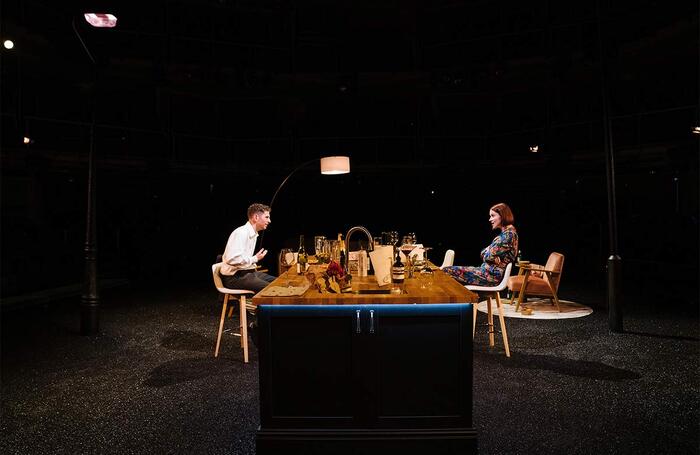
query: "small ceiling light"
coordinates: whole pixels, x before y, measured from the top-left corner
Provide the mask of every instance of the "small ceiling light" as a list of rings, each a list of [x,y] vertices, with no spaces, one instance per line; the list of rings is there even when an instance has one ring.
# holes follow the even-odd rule
[[[84,16],[87,22],[94,27],[103,28],[111,28],[115,27],[117,23],[117,17],[111,14],[95,13],[85,13]]]
[[[13,41],[8,39],[3,42],[3,46],[7,49],[9,50],[14,48],[14,43]]]
[[[700,136],[700,126],[695,126],[692,131],[693,134],[699,134]]]
[[[26,136],[24,136],[23,139],[23,144],[27,145],[32,143],[33,142],[32,139]]]
[[[529,151],[533,153],[538,153],[539,149],[539,146],[537,145],[532,145],[529,147]]]

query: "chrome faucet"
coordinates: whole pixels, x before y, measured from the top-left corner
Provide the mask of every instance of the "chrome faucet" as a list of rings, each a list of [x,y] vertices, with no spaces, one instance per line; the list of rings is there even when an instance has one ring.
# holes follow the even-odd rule
[[[345,259],[344,270],[348,270],[349,256],[349,252],[350,238],[352,234],[358,231],[362,232],[367,236],[369,244],[369,251],[374,251],[374,246],[373,239],[369,231],[365,227],[361,226],[357,226],[350,228],[346,235],[345,240],[345,246],[346,254]]]

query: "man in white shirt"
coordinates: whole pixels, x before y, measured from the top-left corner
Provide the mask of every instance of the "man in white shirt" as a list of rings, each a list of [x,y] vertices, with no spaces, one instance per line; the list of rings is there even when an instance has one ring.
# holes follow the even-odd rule
[[[254,255],[254,250],[258,236],[258,232],[267,228],[271,221],[270,216],[270,207],[264,204],[254,203],[247,209],[248,222],[234,230],[229,237],[222,259],[222,264],[220,273],[224,286],[231,289],[244,289],[259,292],[277,277],[268,274],[256,271],[256,264],[266,256],[267,252],[263,247]]]

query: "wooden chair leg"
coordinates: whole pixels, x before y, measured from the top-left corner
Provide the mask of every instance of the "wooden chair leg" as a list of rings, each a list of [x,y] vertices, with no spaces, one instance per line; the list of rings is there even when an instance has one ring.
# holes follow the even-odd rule
[[[246,301],[245,295],[241,295],[239,300],[240,316],[240,321],[241,345],[243,349],[244,357],[244,363],[248,363],[248,345],[247,324]]]
[[[478,302],[473,304],[473,340],[475,336],[475,334],[476,322],[478,310]]]
[[[559,304],[559,301],[557,295],[557,293],[552,286],[550,280],[552,279],[551,278],[547,280],[547,282],[548,286],[552,294],[553,299],[556,305],[558,312],[562,312],[561,311]]]
[[[494,328],[491,297],[490,294],[487,298],[488,320],[489,343],[490,346],[495,346]]]
[[[231,318],[233,314],[234,309],[234,305],[231,305],[229,308],[228,314],[228,318]]]
[[[516,306],[515,311],[518,312],[523,301],[523,298],[525,298],[526,289],[527,281],[531,270],[527,270],[524,275],[523,282],[521,286],[520,290],[518,294],[518,301]]]
[[[509,345],[506,327],[503,313],[502,308],[500,296],[499,292],[496,292],[496,300],[499,313],[500,324],[506,355],[508,357],[510,357]]]
[[[215,358],[218,357],[218,353],[219,351],[221,338],[226,314],[227,304],[229,299],[229,295],[225,293],[222,309],[216,344],[215,349]]]

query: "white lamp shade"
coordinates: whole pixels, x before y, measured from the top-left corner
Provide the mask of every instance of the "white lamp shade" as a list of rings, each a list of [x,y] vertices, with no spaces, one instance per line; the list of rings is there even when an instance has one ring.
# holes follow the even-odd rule
[[[325,157],[321,158],[321,173],[325,175],[345,174],[350,172],[350,160],[348,156],[332,156],[330,157]]]

